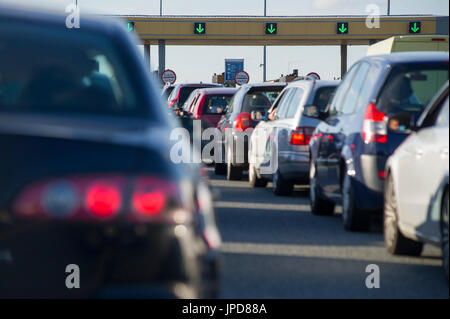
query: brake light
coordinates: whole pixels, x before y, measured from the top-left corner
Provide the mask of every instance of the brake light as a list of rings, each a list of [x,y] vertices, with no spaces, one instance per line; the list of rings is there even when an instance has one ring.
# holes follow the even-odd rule
[[[378,176],[383,179],[386,178],[386,173],[383,169],[382,171],[378,171]]]
[[[235,129],[241,130],[245,130],[250,127],[251,127],[252,123],[251,119],[251,115],[248,113],[240,113],[236,118],[234,125]]]
[[[370,103],[365,112],[363,122],[362,133],[362,137],[365,143],[387,143],[387,136],[386,115],[382,112],[376,108],[376,106],[372,103]]]
[[[309,145],[312,135],[315,129],[314,127],[299,127],[297,128],[291,132],[290,137],[290,144],[295,145]]]
[[[147,216],[153,216],[161,212],[165,205],[166,201],[166,197],[164,193],[160,191],[154,191],[146,192],[141,190],[137,190],[133,195],[132,201],[133,209],[140,214]]]
[[[120,209],[122,202],[122,197],[120,191],[116,186],[109,184],[105,182],[97,182],[91,186],[86,193],[85,202],[87,210],[91,212],[95,216],[101,218],[109,218],[115,215]]]

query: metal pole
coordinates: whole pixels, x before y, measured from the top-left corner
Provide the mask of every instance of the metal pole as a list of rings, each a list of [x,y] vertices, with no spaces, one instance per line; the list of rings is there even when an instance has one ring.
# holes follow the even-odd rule
[[[342,43],[340,52],[341,54],[341,79],[342,79],[347,70],[347,45]]]
[[[390,15],[390,0],[387,0],[387,15]]]
[[[162,0],[160,0],[160,16],[162,16]]]
[[[158,40],[158,54],[159,64],[158,71],[158,75],[161,76],[163,71],[165,70],[165,40],[161,39],[162,40]]]
[[[263,82],[267,81],[266,80],[266,45],[264,45],[263,50]],[[264,0],[264,15],[265,17],[267,12],[266,7],[266,0]]]
[[[144,56],[146,60],[149,64],[149,71],[151,71],[151,63],[150,48],[150,44],[144,44]]]

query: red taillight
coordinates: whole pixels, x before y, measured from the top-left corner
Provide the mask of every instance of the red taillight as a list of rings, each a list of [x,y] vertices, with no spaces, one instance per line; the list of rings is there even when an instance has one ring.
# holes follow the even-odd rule
[[[122,202],[122,197],[119,189],[115,186],[109,184],[105,182],[97,182],[88,189],[86,193],[85,200],[86,207],[91,213],[97,217],[102,218],[109,218],[115,215],[119,210],[121,206]]]
[[[290,137],[290,144],[295,145],[309,145],[309,143],[315,128],[313,127],[299,127],[297,128],[291,132]]]
[[[378,176],[383,179],[386,178],[386,173],[383,169],[382,171],[378,171]]]
[[[166,197],[164,193],[159,190],[146,192],[142,190],[137,190],[133,195],[132,201],[133,209],[140,214],[147,216],[153,216],[157,214],[162,212],[166,202]]]
[[[372,103],[370,103],[365,112],[363,122],[362,133],[362,137],[365,143],[387,143],[387,136],[386,115],[382,112],[376,108],[376,106]]]
[[[241,130],[245,130],[250,127],[251,127],[252,123],[251,119],[251,115],[248,113],[241,113],[236,117],[235,124],[235,129]]]
[[[112,175],[94,176],[68,176],[61,179],[53,179],[37,182],[25,188],[18,196],[13,205],[14,215],[19,218],[48,220],[53,219],[62,219],[70,221],[76,221],[97,222],[114,220],[119,216],[119,212],[123,213],[121,217],[130,222],[142,223],[151,222],[160,222],[179,223],[190,219],[188,204],[182,201],[181,186],[170,181],[150,176],[135,177],[131,176]]]

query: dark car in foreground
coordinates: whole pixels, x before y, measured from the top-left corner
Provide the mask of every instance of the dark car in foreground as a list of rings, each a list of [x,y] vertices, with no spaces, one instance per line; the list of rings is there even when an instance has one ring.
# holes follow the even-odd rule
[[[168,138],[173,127],[136,46],[137,42],[119,22],[83,16],[82,29],[70,30],[65,27],[65,16],[0,8],[0,150],[0,296],[8,298],[151,297],[183,298],[216,297],[218,287],[218,265],[217,246],[221,240],[215,226],[209,189],[195,165],[173,163],[169,157],[171,144]]]
[[[404,140],[409,136],[411,124],[420,116],[427,104],[448,79],[448,53],[440,52],[409,52],[366,57],[355,63],[345,76],[336,93],[327,111],[327,115],[323,122],[318,125],[310,142],[311,155],[310,176],[310,200],[312,212],[316,214],[328,215],[333,214],[335,203],[342,202],[343,210],[342,214],[344,226],[347,230],[368,230],[372,217],[378,218],[382,216],[385,175],[385,166],[387,159]]]
[[[221,133],[222,141],[222,162],[215,162],[215,174],[226,174],[228,180],[238,180],[242,179],[242,174],[244,170],[248,169],[248,150],[249,138],[254,127],[265,117],[267,112],[279,94],[287,84],[283,82],[269,82],[265,83],[244,84],[234,95],[226,112],[222,117],[217,126]]]

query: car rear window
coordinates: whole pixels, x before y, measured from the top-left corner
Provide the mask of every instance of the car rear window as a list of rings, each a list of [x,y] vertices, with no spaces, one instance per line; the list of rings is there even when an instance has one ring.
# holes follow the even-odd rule
[[[186,101],[190,94],[197,89],[213,87],[215,86],[208,85],[204,85],[202,86],[184,86],[180,87],[179,100],[179,105],[183,105]]]
[[[250,113],[254,111],[263,114],[270,108],[272,104],[280,93],[284,87],[280,86],[274,87],[259,87],[250,89],[245,96],[244,99],[241,112]]]
[[[68,113],[139,117],[149,115],[150,111],[147,107],[138,102],[138,91],[133,86],[123,60],[118,58],[118,52],[104,37],[84,32],[68,32],[65,28],[58,29],[46,27],[22,26],[16,28],[0,26],[0,112],[30,112],[64,114]]]
[[[426,64],[409,64],[394,67],[385,84],[382,90],[377,104],[377,108],[384,113],[388,115],[403,113],[412,113],[416,117],[422,112],[428,103],[448,79],[449,75],[448,70],[448,64],[442,63],[428,63]]]
[[[335,86],[332,86],[328,87],[322,87],[318,89],[317,90],[314,99],[313,105],[314,105],[321,111],[319,112],[324,112],[328,105],[333,94],[336,88]]]
[[[205,101],[203,107],[203,114],[222,114],[223,111],[230,102],[232,97],[233,97],[233,94],[229,94],[225,95],[221,94],[223,95],[208,95],[205,97]]]

